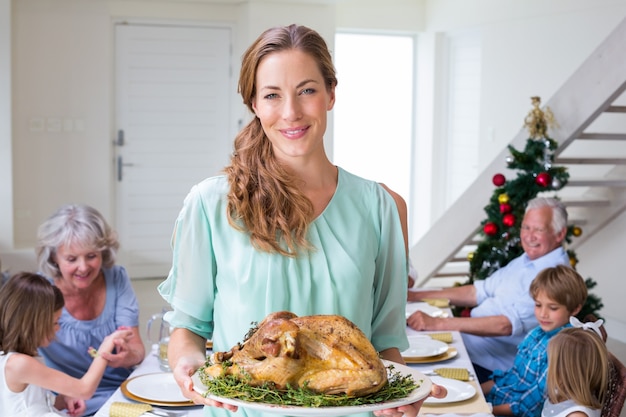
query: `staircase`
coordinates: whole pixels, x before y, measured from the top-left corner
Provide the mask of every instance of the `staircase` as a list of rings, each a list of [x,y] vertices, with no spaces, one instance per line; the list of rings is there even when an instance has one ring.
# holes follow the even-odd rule
[[[584,234],[573,239],[569,248],[575,249],[608,224],[626,209],[626,46],[626,18],[566,82],[545,105],[550,108],[559,126],[549,128],[549,136],[560,144],[555,153],[554,165],[567,167],[570,177],[567,185],[556,193],[568,208],[570,222],[581,227]],[[456,282],[464,282],[468,279],[469,265],[466,255],[476,248],[481,221],[486,218],[484,208],[492,194],[492,178],[495,173],[509,173],[505,160],[510,154],[506,146],[501,152],[410,251],[411,259],[419,274],[416,286],[447,287]],[[523,128],[509,144],[519,150],[523,149],[529,133]]]

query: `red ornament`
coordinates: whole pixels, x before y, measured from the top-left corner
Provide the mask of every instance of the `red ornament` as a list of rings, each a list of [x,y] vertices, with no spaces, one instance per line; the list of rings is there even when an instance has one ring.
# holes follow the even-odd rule
[[[502,186],[505,182],[506,180],[504,175],[499,173],[493,176],[492,181],[495,186]]]
[[[546,172],[542,172],[537,175],[535,182],[539,185],[543,187],[546,187],[551,184],[551,176]]]
[[[492,222],[489,222],[484,225],[483,230],[486,235],[491,236],[495,235],[497,232],[498,228],[496,224]]]
[[[510,204],[506,203],[502,204],[500,204],[500,211],[503,215],[504,214],[511,212],[512,208]]]
[[[509,213],[504,215],[502,220],[504,225],[508,227],[510,227],[514,226],[516,219],[514,215]]]

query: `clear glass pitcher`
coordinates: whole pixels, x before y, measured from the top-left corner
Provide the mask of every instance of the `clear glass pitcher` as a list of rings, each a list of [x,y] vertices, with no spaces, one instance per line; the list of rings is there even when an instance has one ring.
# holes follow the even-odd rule
[[[170,371],[167,355],[168,344],[170,337],[170,325],[163,319],[164,314],[169,310],[165,309],[160,313],[158,313],[151,316],[147,323],[147,339],[151,346],[157,344],[157,355],[160,367],[163,371]],[[158,325],[158,335],[154,335],[155,330]]]

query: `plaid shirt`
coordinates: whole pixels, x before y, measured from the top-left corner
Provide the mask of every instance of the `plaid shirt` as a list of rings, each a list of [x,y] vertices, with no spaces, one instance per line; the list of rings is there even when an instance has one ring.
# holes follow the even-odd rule
[[[550,338],[566,327],[570,327],[570,323],[549,332],[545,332],[539,326],[532,330],[519,345],[517,354],[512,368],[506,371],[495,370],[491,377],[495,384],[486,396],[486,400],[494,405],[509,404],[514,415],[528,417],[540,417],[542,408],[546,397],[545,390],[548,364],[547,347]]]

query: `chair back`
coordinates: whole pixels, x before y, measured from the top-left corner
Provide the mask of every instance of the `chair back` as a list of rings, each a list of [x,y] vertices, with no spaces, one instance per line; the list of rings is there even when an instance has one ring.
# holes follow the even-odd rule
[[[610,366],[610,377],[607,398],[603,406],[601,417],[619,417],[623,408],[626,397],[626,367],[619,360],[619,359],[609,352]]]

